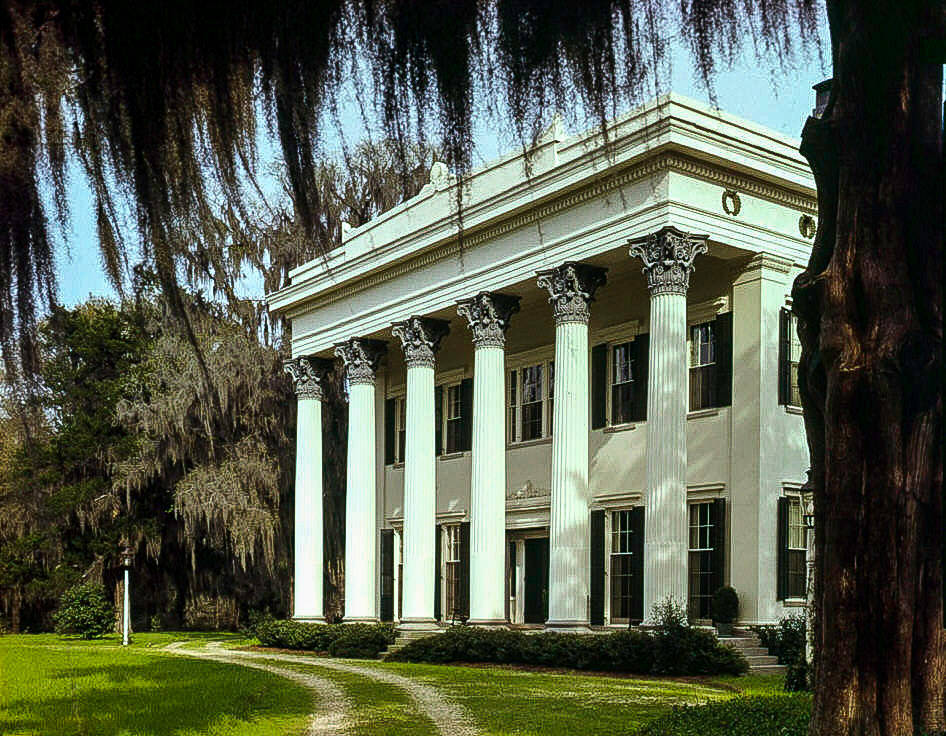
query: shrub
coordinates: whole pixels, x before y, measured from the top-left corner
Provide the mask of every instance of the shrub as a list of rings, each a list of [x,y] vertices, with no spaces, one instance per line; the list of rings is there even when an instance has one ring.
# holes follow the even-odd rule
[[[103,588],[99,585],[89,582],[77,585],[67,590],[61,597],[59,607],[53,617],[56,632],[60,634],[77,634],[84,639],[91,639],[101,637],[112,629],[115,621],[113,608],[107,599]]]
[[[681,627],[683,631],[675,640],[684,647],[680,665],[657,667],[658,635],[628,630],[599,635],[566,634],[551,632],[533,634],[517,631],[484,629],[460,626],[450,628],[444,633],[412,641],[390,656],[391,660],[434,663],[467,662],[498,663],[559,667],[583,670],[649,674],[667,671],[677,674],[740,674],[746,670],[746,660],[736,651],[719,645],[712,634]]]
[[[396,639],[395,628],[389,624],[319,624],[261,617],[254,629],[254,633],[263,646],[297,650],[306,650],[329,653],[335,656],[366,657],[374,657]]]
[[[805,657],[803,656],[787,666],[786,677],[784,687],[785,691],[793,692],[810,691],[812,688],[811,675],[811,668]]]
[[[762,646],[766,647],[771,655],[778,657],[780,664],[791,665],[800,659],[804,659],[806,644],[806,621],[804,616],[796,614],[782,618],[777,625],[754,626],[751,630],[759,636]]]
[[[780,694],[764,696],[746,696],[695,706],[676,706],[665,716],[637,731],[635,736],[807,736],[811,710],[811,700],[809,696]]]
[[[739,602],[737,592],[730,586],[724,586],[715,591],[711,604],[712,618],[714,623],[730,624],[738,617]]]
[[[150,631],[154,632],[158,632],[163,630],[164,626],[163,618],[160,613],[155,613],[150,617],[149,621],[149,625]]]

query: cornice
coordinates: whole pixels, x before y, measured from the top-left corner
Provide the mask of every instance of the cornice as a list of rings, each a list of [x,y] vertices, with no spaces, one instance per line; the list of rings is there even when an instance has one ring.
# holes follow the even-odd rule
[[[676,151],[666,151],[643,161],[623,168],[528,209],[464,234],[461,243],[453,232],[449,240],[390,266],[366,274],[321,296],[306,301],[305,309],[318,309],[460,253],[464,249],[473,248],[483,243],[548,218],[560,212],[658,173],[672,171],[698,178],[800,211],[817,214],[816,199],[753,177],[700,161]]]

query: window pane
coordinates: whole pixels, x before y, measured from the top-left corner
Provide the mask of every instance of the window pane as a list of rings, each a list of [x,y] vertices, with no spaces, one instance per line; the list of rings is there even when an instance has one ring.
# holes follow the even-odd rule
[[[526,441],[534,439],[538,439],[542,437],[542,401],[531,403],[523,404],[521,408],[521,428],[520,437],[522,441]]]
[[[630,618],[633,593],[635,589],[632,536],[630,523],[631,511],[626,510],[612,512],[612,520],[610,568],[610,617],[612,621],[626,621]]]

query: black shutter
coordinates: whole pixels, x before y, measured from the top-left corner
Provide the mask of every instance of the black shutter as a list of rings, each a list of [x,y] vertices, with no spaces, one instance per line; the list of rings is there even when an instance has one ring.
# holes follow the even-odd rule
[[[608,344],[600,344],[593,347],[591,353],[591,429],[597,429],[605,427],[607,423],[606,410],[606,394],[608,386],[607,373],[607,360]]]
[[[437,456],[441,455],[443,451],[443,385],[437,385],[435,388],[435,435],[436,439],[435,452]]]
[[[473,399],[473,378],[466,378],[461,381],[460,388],[461,416],[461,430],[457,449],[460,451],[471,451],[472,443]]]
[[[716,340],[716,406],[730,406],[732,399],[732,372],[733,350],[733,330],[732,311],[717,315],[715,322]]]
[[[385,464],[388,465],[395,463],[395,442],[396,438],[395,431],[395,417],[396,403],[395,399],[387,399],[384,404],[385,436]]]
[[[713,593],[724,585],[725,577],[726,546],[727,542],[726,525],[725,498],[714,499],[711,506],[712,526],[712,545],[713,551],[712,568],[712,586]]]
[[[380,565],[381,569],[380,593],[380,620],[386,622],[392,622],[394,617],[394,531],[390,529],[381,529]]]
[[[789,499],[781,496],[778,500],[777,533],[777,600],[783,600],[787,597],[788,579],[788,531]]]
[[[442,584],[442,525],[436,525],[435,540],[435,562],[434,579],[435,583],[434,618],[438,621],[442,619],[441,610]]]
[[[604,610],[605,552],[605,510],[596,510],[590,512],[590,624],[595,625],[604,625]]]
[[[630,621],[643,621],[644,615],[644,506],[639,506],[632,509],[630,513],[632,561],[632,594],[630,606]]]
[[[779,341],[778,364],[778,404],[785,405],[790,402],[790,383],[791,313],[789,309],[781,308],[779,314]]]
[[[469,620],[470,610],[470,522],[463,522],[460,526],[460,572],[458,598],[459,615],[462,621]]]
[[[631,416],[632,421],[647,421],[647,388],[649,365],[649,333],[644,333],[636,336],[632,344],[633,352],[633,363],[632,367],[633,389]]]

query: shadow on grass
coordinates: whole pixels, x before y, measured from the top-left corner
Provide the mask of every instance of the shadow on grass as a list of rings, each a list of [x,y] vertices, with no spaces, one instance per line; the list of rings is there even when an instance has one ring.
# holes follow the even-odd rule
[[[74,736],[78,734],[156,736],[180,736],[215,731],[228,734],[240,722],[258,721],[267,717],[304,718],[313,705],[309,693],[275,675],[219,663],[158,656],[137,664],[108,662],[101,666],[59,667],[37,681],[28,696],[6,701],[0,715],[0,733],[34,732],[50,736]]]

